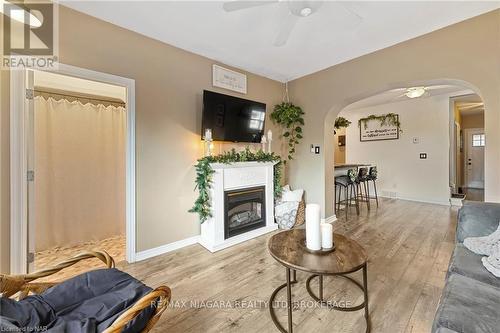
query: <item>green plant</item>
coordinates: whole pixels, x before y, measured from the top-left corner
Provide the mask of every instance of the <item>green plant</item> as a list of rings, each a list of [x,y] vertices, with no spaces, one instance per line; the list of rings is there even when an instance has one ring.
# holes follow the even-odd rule
[[[288,138],[288,160],[293,159],[293,156],[296,150],[296,146],[300,141],[303,137],[302,127],[300,127],[304,125],[303,111],[300,107],[293,104],[289,102],[283,102],[275,106],[273,111],[271,114],[271,119],[276,123],[280,125],[284,128],[283,137]]]
[[[370,115],[367,117],[359,119],[358,124],[359,127],[361,127],[362,122],[366,130],[368,126],[368,122],[372,120],[376,120],[379,121],[381,126],[385,126],[387,125],[396,127],[402,132],[401,128],[401,124],[400,124],[398,115],[394,113],[387,113],[389,114],[379,115]]]
[[[346,128],[351,125],[351,121],[350,121],[343,117],[337,117],[335,121],[334,126],[335,129]]]
[[[276,197],[281,196],[281,189],[282,167],[281,158],[277,155],[273,153],[267,153],[261,150],[254,153],[247,147],[244,151],[236,152],[235,149],[216,156],[207,156],[198,160],[195,166],[196,171],[195,188],[199,193],[198,197],[189,212],[199,214],[200,222],[202,223],[212,216],[210,202],[210,190],[214,171],[210,163],[219,163],[230,164],[236,162],[248,162],[252,161],[263,162],[277,162],[274,166],[274,193]]]

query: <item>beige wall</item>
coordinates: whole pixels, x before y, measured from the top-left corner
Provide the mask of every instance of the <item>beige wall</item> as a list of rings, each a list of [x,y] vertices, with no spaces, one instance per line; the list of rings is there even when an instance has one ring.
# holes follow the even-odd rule
[[[196,215],[187,212],[196,198],[194,187],[195,174],[193,165],[203,152],[200,139],[202,91],[208,89],[266,103],[268,114],[282,98],[282,83],[248,73],[248,94],[244,95],[212,87],[212,65],[215,61],[196,55],[66,8],[60,7],[60,59],[62,63],[134,79],[136,88],[136,153],[137,209],[137,250],[142,251],[200,234]],[[2,269],[8,266],[8,254],[3,249],[9,246],[9,237],[3,230],[8,230],[9,218],[2,205]],[[8,178],[8,172],[4,172],[3,152],[8,151],[8,138],[2,130],[2,191]],[[276,139],[273,143],[273,151],[281,149],[281,142]],[[265,126],[278,134],[278,131],[268,119]],[[2,116],[9,112],[4,107],[4,97],[2,94]],[[8,200],[8,190],[2,192],[2,199]]]
[[[464,114],[461,118],[461,127],[462,129],[473,128],[483,128],[484,126],[484,113],[480,113],[478,114],[470,114],[472,115]]]
[[[314,155],[309,152],[309,144],[323,144],[323,152],[333,152],[333,125],[336,115],[346,106],[353,102],[389,89],[425,83],[454,83],[458,85],[476,89],[485,104],[485,129],[489,144],[486,148],[485,162],[486,168],[485,176],[487,185],[485,195],[487,201],[500,201],[500,175],[497,170],[500,162],[500,93],[500,9],[402,43],[323,70],[291,82],[289,86],[293,102],[301,106],[305,112],[304,140],[297,150],[297,156],[290,166],[290,181],[293,187],[305,188],[308,202],[316,202],[321,204],[327,217],[333,213],[333,155],[329,154]]]

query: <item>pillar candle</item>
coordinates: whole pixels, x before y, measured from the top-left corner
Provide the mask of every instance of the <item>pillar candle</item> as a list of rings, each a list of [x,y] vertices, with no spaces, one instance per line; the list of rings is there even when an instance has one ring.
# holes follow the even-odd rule
[[[331,249],[333,246],[333,226],[329,223],[321,223],[321,232],[322,248],[325,249]]]
[[[205,132],[205,140],[208,141],[212,141],[212,130],[210,129],[206,129]]]
[[[270,130],[268,130],[267,137],[268,141],[271,142],[272,140],[272,131]]]
[[[320,219],[320,206],[317,204],[306,204],[306,245],[308,249],[313,250],[321,250],[321,242]]]

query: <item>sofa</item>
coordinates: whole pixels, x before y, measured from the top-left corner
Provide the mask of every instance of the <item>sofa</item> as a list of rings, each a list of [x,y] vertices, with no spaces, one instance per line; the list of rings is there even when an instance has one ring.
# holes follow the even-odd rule
[[[485,269],[481,261],[482,256],[475,254],[464,247],[463,242],[465,238],[489,235],[497,229],[500,219],[500,204],[473,202],[466,201],[459,211],[456,238],[456,245],[449,266],[445,285],[435,317],[432,329],[432,333],[487,333],[500,332],[500,280]]]

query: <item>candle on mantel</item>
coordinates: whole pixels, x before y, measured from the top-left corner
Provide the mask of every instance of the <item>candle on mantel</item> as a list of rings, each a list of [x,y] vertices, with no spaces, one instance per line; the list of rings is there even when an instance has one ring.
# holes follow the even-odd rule
[[[325,249],[331,249],[333,246],[333,226],[329,223],[321,223],[320,228],[321,226],[321,236],[322,248]]]
[[[272,131],[270,130],[268,130],[267,135],[267,139],[270,143],[272,140]]]
[[[263,153],[264,151],[265,153],[266,149],[267,140],[265,135],[263,135],[261,139],[262,149]]]
[[[208,141],[212,141],[212,130],[210,129],[206,129],[205,132],[205,140]]]
[[[306,247],[311,250],[321,250],[321,242],[320,219],[320,206],[317,204],[307,204],[305,209],[306,239]]]

